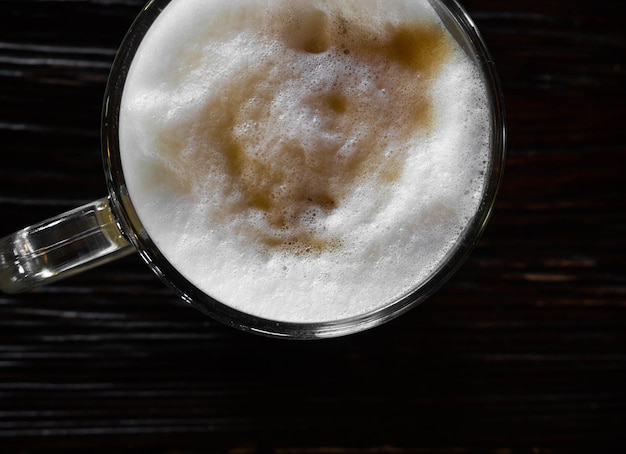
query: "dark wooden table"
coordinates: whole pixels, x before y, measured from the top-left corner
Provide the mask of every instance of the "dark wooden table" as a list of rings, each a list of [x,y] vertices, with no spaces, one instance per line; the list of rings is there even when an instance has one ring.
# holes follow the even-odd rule
[[[466,0],[464,4],[485,36],[501,74],[508,113],[509,149],[505,179],[493,218],[474,254],[455,277],[430,300],[395,321],[365,333],[329,341],[289,342],[254,336],[225,327],[180,304],[135,255],[49,287],[17,296],[0,295],[0,452],[101,451],[280,453],[453,453],[483,451],[503,453],[582,452],[618,452],[626,446],[626,12],[624,1]],[[110,65],[126,29],[142,6],[142,0],[0,1],[0,236],[106,194],[99,145],[101,100]]]

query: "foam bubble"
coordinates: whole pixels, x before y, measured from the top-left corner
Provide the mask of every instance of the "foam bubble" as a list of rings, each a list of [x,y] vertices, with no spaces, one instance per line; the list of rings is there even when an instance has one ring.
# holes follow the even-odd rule
[[[188,279],[216,299],[248,313],[276,320],[311,322],[332,320],[361,314],[388,303],[418,285],[442,261],[476,211],[482,192],[489,145],[489,114],[481,75],[443,28],[428,3],[417,1],[280,1],[240,0],[236,1],[174,0],[156,21],[141,46],[130,71],[123,95],[120,129],[121,155],[129,192],[143,225],[162,252]]]

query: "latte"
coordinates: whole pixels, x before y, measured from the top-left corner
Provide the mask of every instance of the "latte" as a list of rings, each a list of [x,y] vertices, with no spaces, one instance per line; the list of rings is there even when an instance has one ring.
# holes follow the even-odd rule
[[[135,210],[150,237],[172,265],[199,289],[222,303],[249,314],[271,320],[310,323],[346,319],[389,305],[426,281],[449,254],[478,210],[483,194],[491,147],[490,109],[481,72],[454,39],[426,0],[174,0],[165,8],[145,36],[134,59],[125,84],[120,114],[120,151],[126,184]]]

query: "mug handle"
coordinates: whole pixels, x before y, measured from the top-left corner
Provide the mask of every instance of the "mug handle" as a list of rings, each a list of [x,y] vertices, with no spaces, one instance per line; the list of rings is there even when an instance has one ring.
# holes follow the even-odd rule
[[[18,293],[65,278],[130,254],[136,251],[119,229],[111,209],[109,197],[105,197],[23,229],[0,239],[0,290],[6,293]]]

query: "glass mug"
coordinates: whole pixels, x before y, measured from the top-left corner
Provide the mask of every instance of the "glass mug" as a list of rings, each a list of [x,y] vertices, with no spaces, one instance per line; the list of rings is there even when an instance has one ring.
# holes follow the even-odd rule
[[[271,320],[248,314],[215,300],[186,279],[162,254],[149,236],[136,213],[128,192],[120,158],[118,132],[121,97],[128,70],[143,37],[154,21],[171,0],[155,0],[148,3],[135,20],[123,41],[114,61],[105,92],[101,130],[103,159],[108,190],[108,196],[32,226],[0,239],[0,289],[7,293],[17,293],[64,278],[133,253],[138,253],[158,277],[191,306],[227,325],[258,334],[298,339],[308,339],[341,336],[361,331],[379,325],[400,315],[429,297],[458,269],[475,245],[489,218],[502,175],[505,151],[505,116],[499,79],[485,44],[471,18],[455,0],[429,0],[452,35],[482,71],[490,104],[491,138],[491,152],[486,183],[478,210],[453,248],[439,266],[427,279],[407,295],[390,304],[361,315],[326,322],[300,323]]]

